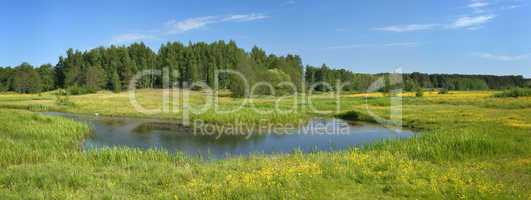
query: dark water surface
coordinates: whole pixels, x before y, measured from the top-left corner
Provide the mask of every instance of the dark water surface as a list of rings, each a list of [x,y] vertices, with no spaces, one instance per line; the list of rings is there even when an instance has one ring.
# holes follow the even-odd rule
[[[226,135],[191,129],[175,123],[153,119],[144,119],[92,116],[53,112],[48,112],[44,115],[60,116],[69,118],[86,123],[91,127],[93,134],[83,143],[84,149],[95,149],[105,147],[114,147],[121,146],[145,149],[161,149],[173,152],[179,151],[188,154],[220,158],[231,155],[246,155],[254,153],[285,153],[300,150],[304,152],[319,151],[331,151],[344,149],[385,139],[398,139],[412,136],[414,132],[403,130],[398,132],[373,124],[351,125],[342,120],[336,119],[314,119],[307,124],[296,128],[276,130],[268,130],[245,135],[233,133]]]

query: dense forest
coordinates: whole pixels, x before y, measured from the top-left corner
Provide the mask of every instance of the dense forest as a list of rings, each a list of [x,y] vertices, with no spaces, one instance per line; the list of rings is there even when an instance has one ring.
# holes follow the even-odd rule
[[[57,65],[47,64],[35,67],[27,63],[23,63],[13,68],[9,67],[0,67],[0,91],[13,91],[21,93],[35,93],[63,88],[74,94],[89,93],[104,89],[118,92],[128,87],[129,82],[136,73],[145,70],[153,71],[167,69],[170,75],[170,83],[176,83],[174,87],[185,87],[197,81],[201,81],[212,87],[217,83],[220,88],[230,89],[235,96],[246,96],[241,79],[234,74],[224,73],[218,75],[219,80],[215,80],[215,71],[221,69],[228,69],[241,72],[250,83],[267,82],[275,84],[286,81],[293,83],[297,88],[292,88],[285,86],[275,86],[276,95],[303,89],[304,85],[308,87],[317,82],[331,83],[332,88],[321,85],[317,85],[314,89],[321,91],[332,90],[337,80],[350,83],[342,89],[352,91],[365,91],[374,80],[388,74],[366,74],[356,73],[343,69],[334,69],[323,64],[321,67],[303,66],[301,58],[296,55],[279,56],[267,53],[258,47],[253,47],[249,53],[238,47],[234,41],[218,41],[209,44],[203,42],[184,44],[177,42],[171,42],[161,45],[157,53],[142,43],[135,43],[128,46],[119,46],[101,47],[85,51],[69,49],[64,57],[60,56]],[[411,90],[418,88],[442,88],[450,90],[475,90],[498,89],[529,86],[529,81],[521,76],[508,76],[412,73],[403,75],[404,89]],[[159,88],[163,86],[163,76],[152,74],[141,78],[137,83],[138,88]],[[253,91],[258,94],[270,94],[270,90],[264,86]]]
[[[406,91],[413,91],[417,88],[433,88],[451,90],[485,90],[492,89],[496,90],[517,87],[529,87],[531,83],[531,79],[526,79],[520,75],[501,76],[489,75],[474,75],[452,74],[428,74],[415,72],[413,73],[406,73],[402,74],[403,85],[399,85]],[[345,90],[358,91],[364,91],[375,81],[380,77],[388,78],[386,73],[376,74],[366,74],[356,73],[343,69],[333,69],[324,64],[321,67],[307,66],[305,72],[305,79],[308,86],[318,82],[325,82],[329,84],[334,88],[336,80],[343,82],[347,82],[352,84],[342,88]],[[326,88],[321,85],[317,85],[316,90],[330,90],[330,88]]]

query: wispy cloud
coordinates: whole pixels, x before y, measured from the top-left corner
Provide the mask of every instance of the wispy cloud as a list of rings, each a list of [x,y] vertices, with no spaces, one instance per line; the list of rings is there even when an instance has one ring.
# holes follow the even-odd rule
[[[182,33],[196,29],[205,27],[210,24],[214,24],[226,22],[246,22],[264,19],[270,17],[260,13],[252,13],[250,14],[241,14],[222,16],[209,16],[190,18],[178,21],[172,20],[166,23],[166,27],[164,33],[165,34],[175,34]]]
[[[418,24],[400,25],[396,25],[384,27],[375,28],[374,30],[400,33],[405,32],[426,31],[430,30],[445,29],[463,29],[474,30],[478,29],[482,25],[487,23],[496,17],[495,15],[480,15],[478,16],[463,16],[456,19],[452,23],[446,24]]]
[[[475,13],[484,13],[485,11],[485,7],[489,6],[491,4],[483,0],[472,0],[468,5],[467,7],[472,9]]]
[[[467,6],[470,8],[476,9],[477,8],[481,8],[489,5],[489,3],[481,1],[473,1]]]
[[[252,13],[248,14],[239,14],[219,16],[206,16],[183,19],[184,20],[171,20],[165,23],[163,27],[155,31],[150,34],[134,33],[129,33],[117,35],[112,37],[111,43],[121,43],[137,41],[153,39],[168,35],[180,34],[197,29],[204,28],[208,26],[208,25],[233,22],[234,23],[247,22],[265,19],[270,17],[269,16],[261,13]]]
[[[503,61],[514,61],[526,59],[530,57],[531,55],[531,54],[513,55],[500,55],[488,53],[474,53],[474,55],[479,57],[492,60]]]
[[[400,33],[405,32],[424,31],[431,30],[459,29],[476,30],[482,27],[491,21],[498,16],[493,12],[497,9],[492,9],[489,11],[486,10],[487,7],[491,7],[493,5],[485,0],[473,0],[468,3],[466,7],[472,10],[468,13],[456,18],[452,21],[445,23],[438,23],[416,24],[396,25],[374,28],[374,30],[392,32],[396,32]],[[519,5],[506,5],[505,9],[510,9],[519,7]],[[504,6],[503,6],[499,9],[504,9]]]
[[[497,16],[491,15],[482,15],[478,16],[464,16],[457,19],[448,27],[453,28],[457,28],[455,29],[464,28],[475,28],[480,26],[488,22],[496,17]]]
[[[251,14],[247,14],[231,15],[224,17],[223,18],[221,21],[226,22],[230,21],[239,22],[243,22],[259,20],[268,18],[269,16],[263,14],[257,13],[253,13]]]
[[[374,30],[384,31],[393,32],[408,32],[419,31],[432,30],[440,26],[439,24],[410,24],[406,25],[397,25],[382,27],[374,28]]]
[[[369,48],[388,47],[402,47],[406,48],[417,47],[419,44],[415,42],[396,42],[398,43],[394,43],[374,44],[359,44],[343,45],[326,47],[325,49],[329,50],[346,49],[365,48]]]
[[[151,35],[147,35],[136,33],[127,33],[125,34],[117,35],[112,38],[111,43],[112,44],[116,44],[130,42],[145,40],[151,39],[155,39],[156,37]]]
[[[503,6],[499,9],[502,10],[508,10],[515,9],[523,6],[521,5],[506,5],[504,6]]]
[[[171,20],[165,23],[165,29],[164,34],[174,34],[181,33],[195,29],[201,28],[204,27],[209,24],[216,23],[216,17],[212,16],[204,16],[206,17],[202,17],[190,18],[179,21],[173,20]]]

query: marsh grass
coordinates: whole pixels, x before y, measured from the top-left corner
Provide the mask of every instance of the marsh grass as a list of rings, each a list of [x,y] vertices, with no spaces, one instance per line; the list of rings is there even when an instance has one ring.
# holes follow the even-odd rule
[[[494,96],[499,98],[510,97],[516,98],[517,97],[530,97],[531,95],[531,88],[512,88],[495,94]]]
[[[529,147],[530,143],[526,142],[520,145],[512,139],[502,139],[504,136],[494,136],[491,134],[486,134],[485,128],[497,128],[485,123],[482,127],[461,129],[459,133],[452,133],[448,130],[440,130],[431,132],[428,134],[422,134],[407,140],[402,141],[398,143],[393,141],[383,141],[368,145],[368,149],[381,150],[385,150],[395,152],[401,152],[410,157],[418,160],[442,162],[457,160],[458,161],[464,161],[468,159],[474,159],[487,158],[495,156],[507,156],[522,155],[529,151]],[[513,131],[521,132],[521,130],[514,129]]]
[[[404,124],[420,131],[415,138],[378,142],[361,149],[353,149],[335,152],[294,153],[273,155],[256,155],[219,160],[206,160],[181,154],[171,154],[162,150],[144,150],[125,148],[110,148],[82,151],[80,143],[90,133],[87,126],[64,118],[47,116],[23,110],[32,105],[45,105],[51,110],[58,109],[53,99],[44,94],[36,100],[30,95],[0,95],[0,173],[0,199],[331,199],[388,199],[393,198],[434,199],[527,199],[531,197],[531,146],[529,134],[531,129],[531,110],[529,98],[491,98],[492,93],[459,92],[441,95],[426,92],[424,98],[404,97]],[[81,106],[72,108],[66,106],[65,111],[83,113],[104,113],[110,115],[135,116],[128,106],[116,107],[125,102],[123,94],[99,93],[72,97],[72,101]],[[366,113],[363,97],[347,95],[342,96],[341,108],[345,109],[344,117],[360,120]],[[254,120],[250,110],[227,116],[206,115],[196,117],[213,122],[223,122],[235,118],[246,118],[251,124]],[[374,112],[383,115],[388,112],[389,98],[376,96],[367,100]],[[300,117],[312,117],[316,115],[305,111],[298,111],[289,115],[281,116],[273,114],[266,119],[282,121]],[[326,96],[321,96],[312,103],[323,110],[335,109],[334,99]],[[155,91],[142,91],[144,104],[157,105]],[[264,109],[271,108],[271,98],[256,99]],[[234,99],[223,99],[223,105],[234,106]],[[171,118],[175,116],[156,116]]]

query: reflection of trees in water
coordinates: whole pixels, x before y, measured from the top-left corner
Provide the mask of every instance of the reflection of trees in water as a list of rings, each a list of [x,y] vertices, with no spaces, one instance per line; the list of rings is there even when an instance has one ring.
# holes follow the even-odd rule
[[[127,123],[127,121],[122,119],[117,119],[105,117],[106,118],[99,118],[97,121],[97,122],[107,126],[117,127],[126,125]]]
[[[168,136],[170,141],[182,141],[204,146],[211,146],[213,145],[217,147],[234,149],[234,148],[243,146],[244,145],[257,144],[264,140],[266,136],[264,135],[253,135],[255,134],[247,135],[220,135],[216,134],[212,135],[205,135],[199,134],[195,135],[192,134],[188,135],[176,135],[163,135]]]
[[[193,129],[187,127],[180,124],[171,123],[159,122],[144,122],[146,123],[142,123],[134,128],[132,131],[135,133],[143,134],[150,133],[153,131],[159,131],[172,132],[176,134],[181,134],[186,133],[184,134],[192,133]]]
[[[342,148],[341,144],[334,144],[334,142],[355,144],[359,141],[368,141],[378,137],[387,138],[386,134],[376,136],[374,135],[351,134],[355,140],[339,137],[332,138],[326,135],[322,136],[317,133],[327,133],[341,127],[355,127],[358,131],[353,133],[366,133],[376,129],[380,132],[385,133],[385,129],[360,124],[356,127],[344,120],[314,119],[298,127],[292,127],[285,129],[278,127],[272,129],[250,129],[232,126],[214,125],[208,124],[216,127],[208,134],[205,127],[198,127],[194,128],[173,122],[148,119],[130,119],[106,117],[82,116],[70,114],[60,114],[63,116],[87,123],[92,126],[92,133],[87,140],[93,139],[95,144],[102,146],[127,146],[141,148],[160,148],[172,151],[179,151],[202,155],[225,156],[222,154],[246,154],[256,152],[287,152],[299,149],[303,151],[324,150],[330,150]],[[219,131],[227,134],[215,134],[215,131]],[[251,130],[251,134],[241,133]],[[273,134],[276,130],[278,134]]]
[[[233,149],[244,146],[261,143],[266,138],[266,134],[253,134],[255,133],[247,134],[201,134],[198,130],[196,135],[193,128],[184,126],[180,124],[160,122],[147,122],[139,125],[132,130],[132,131],[143,138],[147,136],[146,140],[150,137],[149,135],[156,133],[160,139],[160,145],[166,147],[174,147],[191,146],[216,148]]]
[[[188,134],[184,135],[170,134],[164,134],[160,136],[161,138],[161,144],[163,141],[164,145],[172,146],[191,145],[191,146],[204,147],[228,149],[235,149],[239,147],[249,146],[248,145],[261,143],[265,139],[266,135],[253,135],[249,137],[242,135],[223,135],[219,137],[219,139],[217,135],[198,135]]]

